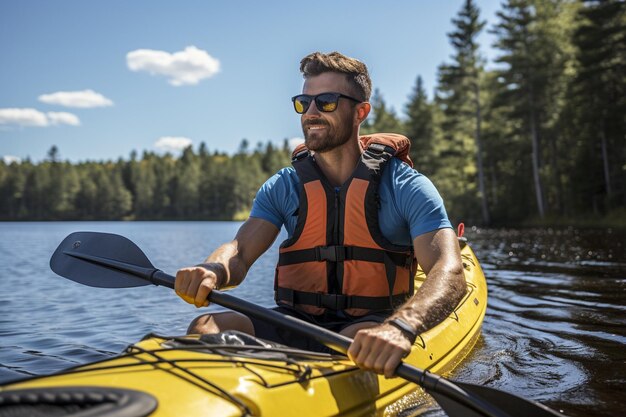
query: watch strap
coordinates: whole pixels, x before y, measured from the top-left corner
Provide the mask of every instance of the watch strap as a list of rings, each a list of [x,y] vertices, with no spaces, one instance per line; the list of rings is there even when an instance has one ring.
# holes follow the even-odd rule
[[[416,339],[418,335],[417,331],[409,324],[401,318],[394,318],[385,322],[395,327],[400,330],[407,339],[414,345]]]

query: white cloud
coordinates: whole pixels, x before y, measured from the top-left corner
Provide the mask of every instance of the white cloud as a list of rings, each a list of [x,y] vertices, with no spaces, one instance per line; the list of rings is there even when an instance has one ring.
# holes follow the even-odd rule
[[[299,144],[304,143],[304,139],[299,137],[295,137],[288,140],[288,144],[291,151],[295,150],[295,149]]]
[[[64,112],[48,112],[47,115],[50,125],[57,125],[64,124],[69,125],[76,126],[80,125],[80,121],[78,117],[72,113]]]
[[[145,49],[140,49],[132,51],[127,54],[127,62],[128,68],[132,71],[145,71],[153,75],[163,75],[169,77],[169,83],[174,86],[191,85],[196,85],[203,79],[213,77],[220,69],[220,61],[212,57],[205,51],[193,46],[188,46],[182,51],[176,52],[172,54],[164,51]]]
[[[49,94],[44,94],[39,96],[38,99],[42,103],[59,105],[67,107],[84,108],[104,107],[113,105],[112,101],[101,94],[91,90],[83,90],[81,91],[61,91]]]
[[[157,149],[171,152],[180,151],[192,144],[192,140],[188,138],[184,137],[177,137],[165,136],[167,137],[162,137],[157,140],[154,145]]]
[[[35,109],[29,108],[4,108],[0,110],[0,124],[6,124],[24,126],[48,126],[48,121],[47,116],[43,113]]]
[[[15,125],[25,127],[30,126],[43,127],[53,125],[60,125],[62,124],[76,126],[80,125],[80,121],[78,117],[72,113],[62,112],[52,112],[44,113],[38,110],[31,108],[0,108],[0,125]]]
[[[10,164],[15,162],[16,163],[21,163],[21,158],[20,158],[16,156],[8,155],[4,155],[2,158],[5,164],[9,165]]]

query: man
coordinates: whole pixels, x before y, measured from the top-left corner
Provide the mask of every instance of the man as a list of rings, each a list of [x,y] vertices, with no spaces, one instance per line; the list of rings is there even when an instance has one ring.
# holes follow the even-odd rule
[[[359,61],[336,52],[325,54],[316,52],[302,59],[300,68],[304,77],[303,93],[293,98],[295,111],[300,113],[306,148],[294,160],[294,167],[285,168],[268,180],[258,192],[249,218],[241,227],[233,240],[219,247],[200,265],[179,270],[176,277],[176,292],[186,301],[199,307],[208,305],[207,298],[211,290],[232,287],[241,283],[253,262],[269,248],[284,224],[290,238],[281,246],[276,282],[277,310],[315,323],[354,339],[347,354],[359,367],[391,377],[403,357],[408,354],[416,336],[434,326],[448,316],[463,296],[466,290],[458,243],[438,193],[430,181],[399,159],[390,157],[396,150],[380,145],[361,145],[358,128],[370,112],[371,83],[366,66]],[[238,330],[266,339],[310,349],[321,349],[314,343],[233,311],[197,317],[189,326],[189,333],[214,333],[229,329]],[[413,296],[412,278],[415,268],[413,253],[428,278]]]

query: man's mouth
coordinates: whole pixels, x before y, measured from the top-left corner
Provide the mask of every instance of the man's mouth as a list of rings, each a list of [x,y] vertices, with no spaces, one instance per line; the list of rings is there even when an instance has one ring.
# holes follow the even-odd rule
[[[328,126],[324,123],[306,123],[304,126],[305,129],[310,130],[318,130],[326,128]]]

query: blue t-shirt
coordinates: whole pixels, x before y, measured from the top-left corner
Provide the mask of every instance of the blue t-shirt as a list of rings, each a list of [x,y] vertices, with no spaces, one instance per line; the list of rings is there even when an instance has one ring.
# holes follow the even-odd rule
[[[391,242],[397,245],[412,245],[414,237],[439,229],[452,227],[447,215],[441,196],[429,179],[396,158],[392,158],[383,171],[379,192],[381,206],[379,212],[379,222],[382,234]],[[251,212],[250,217],[260,218],[272,223],[279,229],[284,225],[289,237],[293,236],[297,221],[296,211],[299,206],[299,179],[293,166],[282,169],[263,184],[256,195]]]

